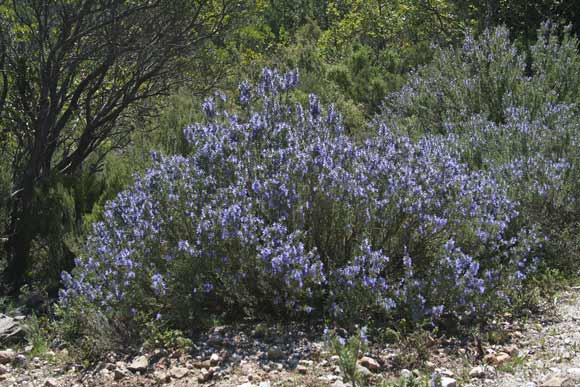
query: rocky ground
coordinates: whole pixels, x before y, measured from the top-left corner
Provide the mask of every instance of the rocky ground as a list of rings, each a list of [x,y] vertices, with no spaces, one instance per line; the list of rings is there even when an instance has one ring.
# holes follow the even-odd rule
[[[311,334],[303,327],[217,327],[196,342],[191,352],[157,350],[128,357],[112,354],[105,360],[87,367],[72,361],[66,349],[49,351],[33,357],[29,347],[21,350],[4,349],[0,351],[0,385],[5,386],[198,386],[272,387],[277,386],[343,387],[348,386],[338,365],[338,357],[331,352],[320,335]],[[358,370],[366,379],[368,385],[393,386],[404,386],[403,379],[427,379],[434,371],[440,375],[444,386],[543,387],[580,386],[580,355],[577,351],[580,341],[580,288],[572,288],[560,294],[542,314],[510,322],[510,316],[504,316],[491,324],[492,329],[483,337],[473,340],[446,339],[427,336],[390,345],[372,346],[369,352],[359,360]]]
[[[576,287],[560,294],[553,302],[552,313],[544,314],[527,322],[516,339],[517,349],[504,363],[489,372],[485,372],[486,379],[471,380],[464,385],[477,387],[481,386],[502,387],[522,386],[529,387],[543,386],[541,387],[580,386],[580,331],[580,288]]]

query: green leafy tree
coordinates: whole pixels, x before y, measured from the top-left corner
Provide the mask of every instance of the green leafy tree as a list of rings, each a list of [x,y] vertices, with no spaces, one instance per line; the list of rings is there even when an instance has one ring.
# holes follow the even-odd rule
[[[32,265],[31,251],[35,238],[44,234],[49,220],[58,221],[52,212],[41,208],[53,204],[42,199],[43,194],[60,192],[55,186],[64,180],[77,178],[85,169],[89,158],[97,165],[108,151],[124,148],[135,126],[135,117],[143,118],[150,112],[152,98],[169,93],[175,85],[185,82],[188,73],[183,69],[204,51],[205,44],[222,32],[231,20],[231,15],[240,3],[236,1],[190,0],[63,0],[53,1],[20,0],[0,2],[0,118],[4,131],[0,139],[3,144],[11,140],[14,145],[9,153],[12,190],[8,204],[9,213],[4,246],[8,256],[7,277],[16,285],[23,283]]]
[[[512,37],[521,40],[525,43],[533,42],[536,38],[536,31],[542,22],[549,20],[553,22],[565,24],[571,23],[575,34],[580,35],[580,11],[575,1],[553,0],[450,0],[449,3],[453,5],[459,18],[473,20],[473,25],[480,31],[504,24],[509,30]]]
[[[331,23],[322,40],[329,55],[341,55],[342,51],[354,38],[358,38],[360,42],[372,48],[378,54],[382,50],[388,47],[404,48],[425,41],[449,42],[461,36],[465,27],[463,22],[456,17],[453,7],[448,1],[440,0],[391,0],[387,1],[375,0],[371,1],[357,0],[335,0],[330,2],[328,9],[328,17]]]

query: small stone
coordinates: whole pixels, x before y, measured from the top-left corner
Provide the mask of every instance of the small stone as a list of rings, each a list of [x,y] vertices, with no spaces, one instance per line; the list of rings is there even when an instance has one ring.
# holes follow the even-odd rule
[[[47,378],[44,384],[45,387],[58,387],[58,385],[57,381],[53,378]]]
[[[372,374],[371,371],[367,368],[361,365],[362,364],[357,364],[356,368],[358,372],[364,379],[369,378],[373,375]]]
[[[483,378],[485,375],[485,371],[484,367],[480,366],[479,366],[472,368],[469,373],[469,377],[472,378]]]
[[[522,387],[537,387],[536,383],[534,382],[528,382]]]
[[[440,375],[445,376],[452,378],[456,376],[455,375],[451,370],[444,368],[437,368],[434,370],[440,374]]]
[[[552,376],[547,380],[540,385],[540,387],[563,387],[565,383],[569,380],[567,377],[561,376]]]
[[[0,351],[0,364],[6,364],[10,363],[14,361],[17,355],[12,349],[10,349],[6,350]]]
[[[570,352],[565,352],[562,354],[562,358],[566,360],[568,360],[572,359],[572,356]]]
[[[303,375],[307,374],[308,373],[308,369],[307,367],[302,365],[298,365],[297,369],[296,367],[297,372]]]
[[[360,360],[360,364],[364,367],[370,370],[375,372],[379,370],[380,369],[380,365],[376,360],[372,358],[367,356],[363,356]]]
[[[220,360],[220,358],[218,354],[217,353],[213,353],[210,358],[210,364],[211,366],[215,366],[219,364]]]
[[[171,377],[178,379],[180,379],[184,377],[189,373],[189,369],[184,367],[174,367],[170,369],[169,373]]]
[[[25,333],[23,328],[21,324],[21,318],[13,318],[3,314],[0,314],[0,342],[5,343],[10,342],[14,343],[22,341],[25,337]]]
[[[3,375],[9,372],[9,368],[8,367],[4,365],[0,365],[0,375]]]
[[[504,352],[501,352],[496,355],[495,360],[497,365],[500,365],[508,361],[511,357],[510,355]]]
[[[332,356],[331,356],[329,360],[331,361],[329,362],[337,363],[339,361],[340,357],[338,355],[334,355]]]
[[[210,380],[213,375],[213,373],[209,370],[205,368],[201,368],[201,373],[198,377],[198,381],[202,383],[207,381]]]
[[[248,382],[246,383],[244,383],[237,386],[238,387],[254,387],[254,385],[252,383]]]
[[[413,373],[410,370],[406,369],[402,369],[400,373],[400,377],[404,378],[409,379],[413,377]]]
[[[261,382],[259,385],[259,387],[271,387],[271,383],[268,381],[263,381],[265,382]]]
[[[329,374],[330,375],[325,375],[318,377],[318,380],[325,384],[325,385],[330,383],[330,384],[337,380],[338,380],[339,377],[338,376]]]
[[[149,365],[149,361],[147,357],[143,355],[136,358],[126,367],[131,371],[136,372],[141,371],[145,371]]]
[[[282,351],[277,347],[273,347],[269,349],[268,348],[267,356],[269,360],[279,360],[283,358],[284,358],[284,352]]]
[[[441,387],[457,387],[457,383],[455,379],[449,377],[445,377],[445,376],[441,378]]]
[[[129,376],[129,372],[126,368],[116,367],[113,372],[114,374],[114,380],[117,381],[121,380],[128,376]]]
[[[109,370],[105,368],[102,368],[98,373],[99,378],[105,381],[108,379],[112,378],[111,374]]]
[[[496,366],[500,366],[506,362],[510,359],[510,355],[504,352],[499,352],[501,353],[486,355],[483,360],[490,364],[492,364]]]
[[[163,371],[155,371],[154,373],[154,377],[158,382],[163,383],[169,383],[171,380],[171,376],[167,373]]]
[[[518,351],[518,347],[517,346],[512,344],[513,345],[506,346],[503,351],[511,356],[512,356],[516,355]]]
[[[206,369],[211,367],[210,361],[208,360],[204,360],[206,361],[199,361],[194,363],[193,366],[196,368],[203,369],[201,368],[206,368]]]
[[[535,363],[537,368],[541,368],[546,366],[544,361],[542,359],[538,359]]]
[[[580,379],[580,368],[569,368],[568,370],[567,368],[567,373],[572,376],[572,377],[576,379]]]

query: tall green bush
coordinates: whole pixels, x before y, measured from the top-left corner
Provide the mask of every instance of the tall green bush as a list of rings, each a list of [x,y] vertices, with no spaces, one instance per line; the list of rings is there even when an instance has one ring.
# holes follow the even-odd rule
[[[578,40],[568,33],[562,37],[547,22],[539,31],[536,43],[530,48],[529,55],[518,50],[503,27],[487,31],[478,39],[468,36],[462,47],[437,50],[433,62],[418,70],[400,92],[391,94],[387,99],[380,119],[388,122],[395,131],[419,138],[429,133],[457,138],[461,157],[474,168],[491,171],[510,185],[510,197],[519,200],[522,222],[540,225],[549,240],[546,247],[550,264],[574,272],[579,270],[578,220],[580,215],[580,186],[578,177],[580,172],[580,134],[578,118],[580,97],[580,58],[578,54]]]

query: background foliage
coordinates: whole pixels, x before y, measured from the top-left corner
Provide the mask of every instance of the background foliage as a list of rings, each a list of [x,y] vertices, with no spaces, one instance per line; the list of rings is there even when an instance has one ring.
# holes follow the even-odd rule
[[[387,322],[397,316],[420,324],[423,320],[482,318],[505,305],[514,306],[528,275],[539,269],[577,274],[580,255],[578,103],[580,76],[578,11],[568,1],[445,0],[263,0],[231,3],[232,7],[220,14],[219,2],[210,2],[202,23],[192,33],[215,32],[197,46],[172,52],[170,69],[159,80],[166,87],[123,110],[72,174],[54,168],[79,144],[88,105],[74,109],[54,158],[44,165],[51,171],[31,185],[29,217],[14,216],[27,161],[43,155],[21,142],[37,132],[28,129],[38,123],[42,108],[25,111],[25,101],[39,102],[46,60],[36,42],[38,26],[18,17],[9,3],[0,4],[0,259],[3,267],[16,258],[8,244],[17,219],[31,235],[26,283],[55,297],[65,273],[64,299],[72,307],[59,309],[73,332],[123,331],[125,323],[134,334],[158,316],[173,325],[203,324],[209,316],[227,317],[234,305],[242,305],[247,316],[331,318],[354,324],[353,315]],[[142,75],[130,55],[93,93],[105,98],[120,80]],[[148,37],[145,20],[135,16],[134,25],[145,25],[125,47],[136,56],[149,52],[137,44]],[[114,1],[118,6],[170,6],[167,1]],[[81,70],[72,73],[71,85],[82,83],[87,71],[95,66],[89,59]],[[100,59],[113,40],[83,40],[96,46]],[[183,201],[188,197],[209,201],[211,209]],[[65,2],[72,13],[83,8],[84,1]],[[303,166],[302,170],[284,169],[282,159]],[[192,236],[200,223],[203,237],[195,246]],[[282,268],[273,266],[274,256],[287,259]],[[186,7],[196,1],[171,2],[171,7]],[[43,37],[54,43],[58,28]],[[283,302],[273,302],[266,294],[277,294]],[[36,2],[20,2],[17,11]],[[456,292],[442,291],[453,282]],[[75,317],[96,316],[93,322]],[[248,278],[236,278],[242,268]],[[257,236],[250,238],[244,224]]]

